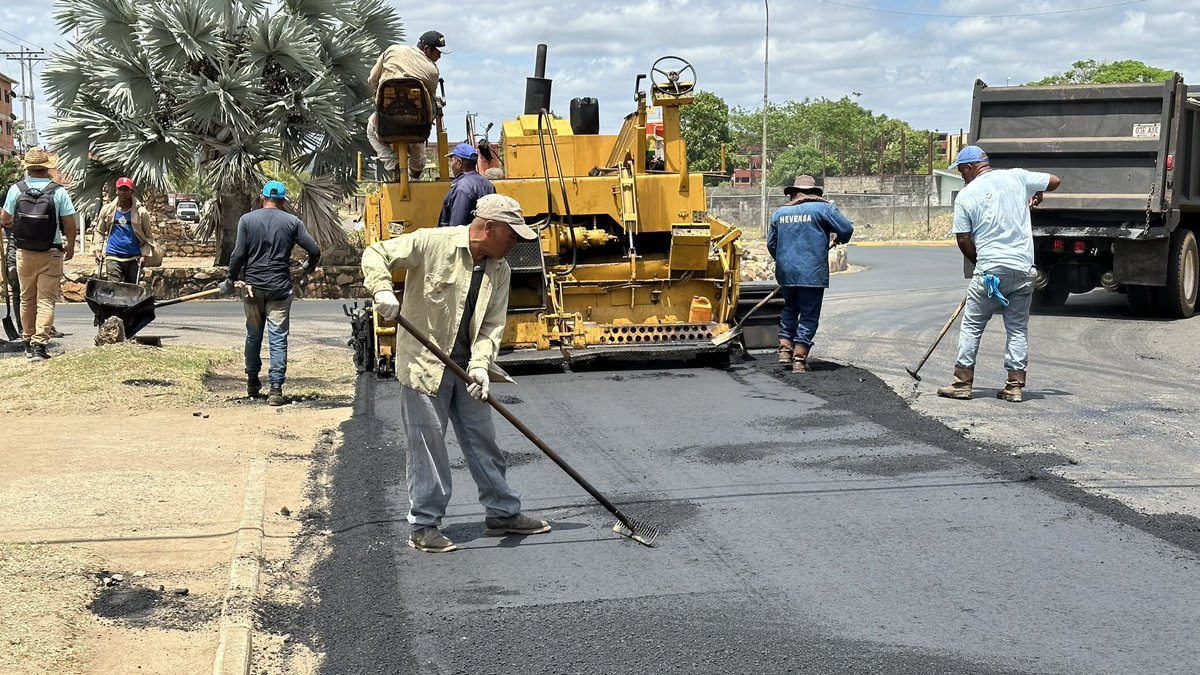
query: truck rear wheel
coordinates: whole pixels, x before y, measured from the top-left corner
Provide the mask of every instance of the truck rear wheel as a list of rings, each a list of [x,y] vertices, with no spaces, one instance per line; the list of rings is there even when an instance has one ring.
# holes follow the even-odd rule
[[[1197,296],[1200,291],[1200,257],[1195,234],[1190,230],[1181,227],[1176,229],[1171,238],[1168,265],[1167,285],[1162,288],[1156,288],[1155,293],[1158,307],[1162,316],[1177,319],[1188,318],[1194,315]]]
[[[1130,285],[1127,288],[1127,298],[1131,312],[1134,316],[1143,317],[1159,316],[1159,306],[1157,300],[1157,287]]]

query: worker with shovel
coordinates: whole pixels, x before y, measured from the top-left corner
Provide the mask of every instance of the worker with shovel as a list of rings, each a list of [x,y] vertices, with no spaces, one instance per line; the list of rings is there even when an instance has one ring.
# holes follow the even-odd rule
[[[452,424],[485,510],[485,534],[496,536],[508,534],[529,535],[549,532],[550,523],[521,514],[520,497],[506,481],[506,459],[497,442],[490,406],[486,405],[492,376],[505,377],[493,366],[505,328],[511,270],[504,257],[520,239],[534,240],[539,235],[525,223],[519,204],[510,197],[491,193],[479,199],[470,225],[421,229],[372,244],[363,254],[364,285],[373,293],[375,310],[384,321],[396,321],[401,306],[393,290],[392,270],[407,269],[404,291],[404,317],[469,374],[470,385],[460,379],[411,334],[398,330],[396,345],[396,374],[401,384],[401,409],[406,436],[407,482],[410,501],[408,546],[425,552],[448,552],[458,548],[439,528],[451,496],[451,473],[445,441],[448,424]]]
[[[248,395],[253,399],[261,394],[261,347],[265,329],[269,346],[269,406],[282,406],[286,401],[281,390],[286,381],[287,354],[293,286],[290,267],[292,249],[299,244],[308,254],[305,274],[314,271],[320,258],[320,248],[299,218],[278,208],[287,198],[285,184],[273,179],[265,184],[261,194],[261,208],[243,215],[239,221],[227,279],[220,286],[222,294],[232,294],[235,286],[243,289],[247,333],[244,353]]]
[[[802,175],[783,191],[790,201],[772,215],[767,240],[768,251],[775,260],[775,276],[783,292],[784,306],[781,312],[778,355],[780,363],[790,365],[793,372],[800,373],[809,371],[808,358],[819,323],[824,293],[829,284],[828,251],[834,243],[848,243],[853,233],[853,225],[835,206],[824,199],[822,187],[817,186],[812,176]]]
[[[11,229],[17,252],[17,270],[21,291],[21,319],[23,336],[26,343],[26,357],[33,361],[44,361],[50,358],[47,347],[53,328],[55,306],[60,296],[63,264],[74,256],[77,235],[76,210],[66,189],[51,179],[50,172],[54,165],[49,153],[40,148],[31,148],[24,157],[27,177],[10,188],[0,214],[0,226]]]
[[[937,390],[939,396],[957,399],[970,399],[972,390],[976,357],[983,332],[993,313],[1002,312],[1006,331],[1005,365],[1008,374],[1004,388],[998,392],[997,397],[1010,402],[1022,402],[1028,358],[1028,322],[1036,274],[1030,210],[1042,201],[1042,192],[1059,188],[1060,179],[1054,175],[1021,169],[993,170],[987,155],[980,147],[971,145],[961,149],[950,168],[957,168],[967,185],[955,199],[953,227],[960,250],[975,267],[969,286],[960,331],[959,350],[952,383]]]

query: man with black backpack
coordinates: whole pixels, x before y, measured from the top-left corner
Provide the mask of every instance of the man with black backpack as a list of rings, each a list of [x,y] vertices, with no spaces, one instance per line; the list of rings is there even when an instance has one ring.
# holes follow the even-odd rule
[[[0,214],[0,226],[11,230],[13,244],[17,249],[17,269],[21,292],[21,319],[23,336],[26,343],[26,357],[36,361],[50,359],[47,348],[53,327],[55,304],[60,295],[63,263],[73,257],[77,232],[75,208],[65,188],[51,180],[50,171],[53,166],[49,153],[40,148],[33,148],[27,152],[24,159],[27,177],[10,188]]]

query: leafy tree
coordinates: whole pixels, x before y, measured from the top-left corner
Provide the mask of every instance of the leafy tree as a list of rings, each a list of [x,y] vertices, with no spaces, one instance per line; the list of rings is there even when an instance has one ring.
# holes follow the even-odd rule
[[[1074,62],[1072,68],[1063,73],[1048,76],[1040,80],[1028,83],[1035,86],[1046,86],[1076,84],[1100,84],[1161,82],[1169,79],[1174,75],[1174,71],[1157,68],[1136,60],[1125,60],[1109,62],[1088,59]]]
[[[729,107],[722,98],[710,92],[698,91],[695,95],[693,104],[682,107],[680,113],[682,132],[687,148],[688,167],[690,171],[716,172],[721,170],[721,147],[732,142],[732,135],[729,123]]]
[[[78,181],[73,189],[81,199],[94,198],[119,175],[129,175],[141,186],[160,191],[172,189],[172,177],[186,177],[193,167],[215,195],[214,219],[206,221],[218,237],[218,264],[227,264],[234,243],[237,219],[257,202],[255,197],[273,162],[302,178],[295,208],[323,246],[344,245],[345,237],[336,214],[337,202],[353,189],[356,151],[371,151],[365,140],[365,122],[370,113],[372,93],[366,82],[371,64],[382,49],[402,36],[400,19],[384,0],[163,0],[60,0],[53,15],[63,33],[77,35],[68,49],[53,54],[43,75],[48,95],[60,113],[47,135],[67,171]]]
[[[6,194],[9,187],[23,178],[23,171],[20,161],[13,156],[0,162],[0,194]]]
[[[874,114],[855,100],[860,95],[856,92],[838,99],[807,99],[770,105],[767,110],[768,141],[766,179],[770,185],[788,185],[799,173],[818,176],[864,173],[914,173],[927,171],[930,132],[915,130],[905,122]],[[730,114],[730,126],[738,148],[753,149],[755,155],[761,142],[761,111],[738,108]],[[882,167],[880,161],[882,139]]]

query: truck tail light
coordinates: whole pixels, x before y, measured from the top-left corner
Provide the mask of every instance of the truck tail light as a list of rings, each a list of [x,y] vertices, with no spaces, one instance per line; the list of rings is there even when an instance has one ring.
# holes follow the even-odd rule
[[[1173,154],[1168,154],[1166,158],[1166,170],[1173,170]]]
[[[1086,242],[1080,240],[1075,241],[1073,246],[1073,250],[1076,255],[1083,255],[1086,251]]]
[[[1065,249],[1065,245],[1063,240],[1059,239],[1054,239],[1052,244],[1054,253],[1062,253]]]

